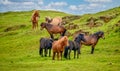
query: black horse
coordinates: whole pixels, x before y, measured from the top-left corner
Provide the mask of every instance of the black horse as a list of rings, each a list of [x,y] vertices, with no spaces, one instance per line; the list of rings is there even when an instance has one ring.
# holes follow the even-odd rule
[[[40,40],[40,44],[39,53],[43,58],[43,48],[44,50],[44,54],[46,58],[48,50],[49,48],[49,58],[51,55],[51,51],[53,39],[45,38],[41,38]]]
[[[80,50],[80,43],[81,41],[85,41],[84,36],[83,34],[79,34],[74,40],[75,41],[69,41],[69,46],[65,47],[64,54],[64,56],[66,59],[68,54],[70,60],[70,56],[71,50],[74,50],[74,59],[76,56],[76,50],[77,52],[77,58],[79,58]],[[69,51],[68,52],[68,50],[69,50]]]
[[[86,42],[81,42],[81,47],[82,45],[91,46],[91,54],[95,53],[94,52],[94,49],[96,45],[97,44],[99,39],[101,38],[105,39],[104,34],[104,32],[103,31],[99,31],[95,33],[90,35],[84,35],[84,40],[85,38]]]

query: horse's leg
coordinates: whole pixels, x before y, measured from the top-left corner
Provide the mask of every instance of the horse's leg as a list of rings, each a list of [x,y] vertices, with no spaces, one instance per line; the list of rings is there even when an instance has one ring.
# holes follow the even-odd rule
[[[53,55],[52,60],[56,60],[55,59],[56,52],[53,52]]]
[[[64,36],[66,32],[66,28],[62,34],[62,36]]]
[[[80,53],[81,55],[81,50],[82,44],[80,44],[79,48],[80,46]]]
[[[43,48],[41,48],[40,53],[43,58]]]
[[[77,58],[79,58],[79,53],[80,55],[79,49],[77,53]]]
[[[70,58],[71,48],[69,51],[68,57],[69,55],[69,60]]]
[[[76,57],[76,50],[74,50],[74,60]]]
[[[94,52],[94,46],[95,48],[94,44],[91,48],[91,54],[95,53]]]
[[[79,54],[81,54],[80,49],[81,48],[79,44],[78,45],[77,56],[77,58],[79,58]]]
[[[46,57],[48,53],[48,49],[46,49]]]
[[[32,22],[32,29],[34,29],[34,22]]]
[[[57,52],[57,58],[59,61],[59,52]]]
[[[34,29],[36,29],[36,22],[34,25]]]
[[[49,49],[49,58],[51,55],[51,49]]]
[[[50,34],[51,38],[54,39],[53,34]]]
[[[47,49],[46,47],[44,51],[45,57],[47,56]]]
[[[36,23],[36,27],[38,28],[38,20]]]
[[[62,61],[62,51],[60,52],[61,58]]]

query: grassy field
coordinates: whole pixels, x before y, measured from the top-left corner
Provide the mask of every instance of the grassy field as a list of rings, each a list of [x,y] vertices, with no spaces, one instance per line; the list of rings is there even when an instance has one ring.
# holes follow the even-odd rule
[[[105,32],[105,41],[104,39],[100,39],[95,49],[95,53],[94,54],[90,54],[91,48],[86,46],[83,46],[81,50],[81,54],[79,59],[73,59],[73,51],[71,55],[71,60],[68,60],[64,59],[61,61],[56,61],[58,60],[52,61],[52,57],[40,57],[38,52],[39,50],[39,39],[42,37],[49,37],[49,35],[47,31],[45,30],[42,31],[39,29],[40,27],[36,30],[32,30],[31,25],[30,19],[32,12],[33,11],[25,12],[12,12],[0,13],[0,58],[0,71],[119,71],[120,69],[120,26],[113,26],[120,21],[120,7],[118,7],[113,9],[101,12],[94,14],[90,14],[82,15],[81,18],[73,21],[72,22],[80,26],[79,27],[78,29],[70,30],[68,29],[69,32],[73,33],[77,30],[82,29],[84,29],[84,31],[88,31],[91,33],[101,30]],[[117,14],[114,19],[113,19],[107,23],[105,23],[101,26],[97,27],[93,27],[91,30],[88,26],[84,25],[86,22],[86,20],[92,16],[96,18],[100,17],[98,16],[109,15],[114,15],[112,14]],[[39,26],[41,21],[42,22],[43,22],[45,16],[49,16],[53,17],[58,16],[62,17],[66,16],[70,16],[70,14],[62,13],[64,12],[48,11],[40,11],[40,15],[41,15],[39,22]],[[72,36],[70,36],[69,39],[72,40]]]

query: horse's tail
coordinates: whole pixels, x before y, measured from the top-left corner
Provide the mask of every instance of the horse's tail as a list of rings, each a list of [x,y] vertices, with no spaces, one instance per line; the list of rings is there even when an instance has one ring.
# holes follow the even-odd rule
[[[64,52],[64,58],[67,58],[68,52],[68,47],[65,47]]]
[[[65,29],[62,35],[63,36],[64,36],[67,30]]]

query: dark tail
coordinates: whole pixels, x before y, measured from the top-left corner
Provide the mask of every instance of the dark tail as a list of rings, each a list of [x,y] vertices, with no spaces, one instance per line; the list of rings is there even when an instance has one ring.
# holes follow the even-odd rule
[[[64,52],[64,58],[67,58],[68,52],[68,47],[65,47]]]
[[[65,29],[63,33],[62,32],[62,36],[64,36],[67,30]]]

